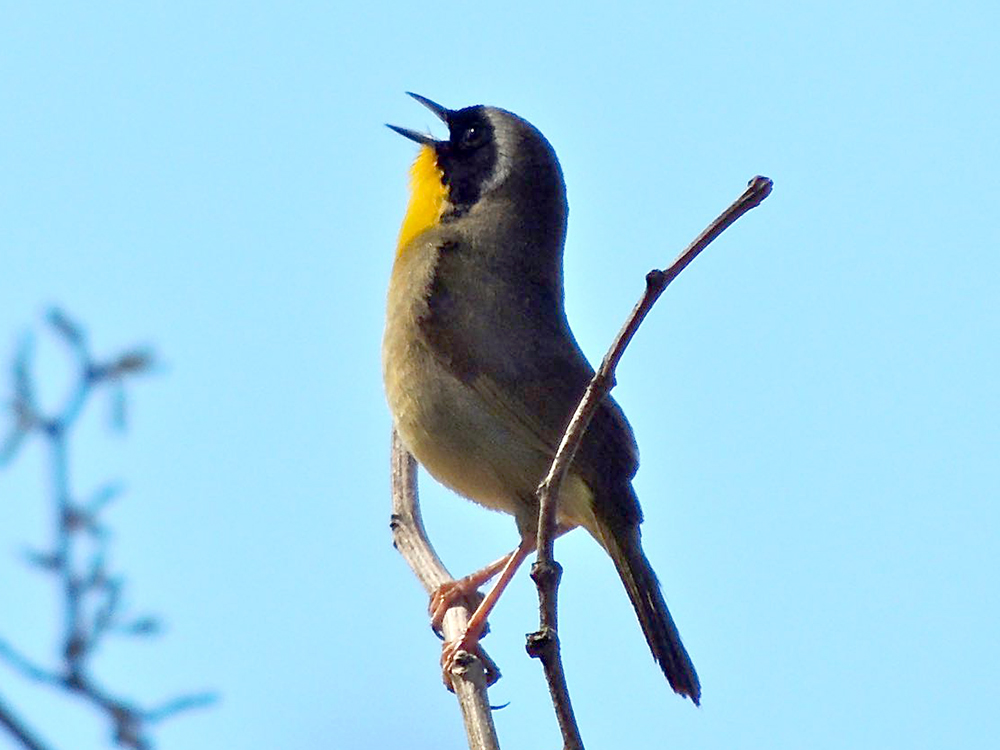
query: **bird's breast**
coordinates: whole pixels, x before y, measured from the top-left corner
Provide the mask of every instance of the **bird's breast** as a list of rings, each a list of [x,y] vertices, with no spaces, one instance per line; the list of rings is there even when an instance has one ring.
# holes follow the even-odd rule
[[[428,343],[426,328],[420,323],[428,318],[428,291],[433,278],[437,249],[420,248],[403,253],[396,260],[389,288],[386,325],[383,340],[383,374],[387,398],[396,428],[403,442],[415,457],[436,479],[457,492],[486,506],[518,515],[523,503],[518,494],[519,487],[512,487],[506,465],[525,456],[515,456],[510,435],[479,396],[446,367]]]

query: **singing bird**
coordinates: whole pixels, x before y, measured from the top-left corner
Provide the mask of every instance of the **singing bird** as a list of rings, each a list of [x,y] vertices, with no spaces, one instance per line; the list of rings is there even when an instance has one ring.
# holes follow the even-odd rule
[[[564,430],[594,372],[572,334],[563,306],[562,258],[567,222],[567,202],[562,170],[551,146],[536,128],[510,111],[482,105],[453,110],[411,93],[448,126],[448,138],[442,140],[405,128],[388,126],[421,145],[411,171],[411,193],[391,274],[382,352],[385,389],[396,429],[404,445],[436,480],[473,501],[513,515],[522,539],[516,550],[487,568],[439,592],[432,600],[432,613],[438,625],[453,599],[499,573],[497,584],[473,615],[464,637],[445,646],[443,658],[446,673],[455,652],[475,650],[494,601],[535,544],[538,508],[535,490],[551,463]],[[701,687],[640,541],[641,508],[631,482],[638,468],[638,449],[632,431],[619,405],[607,396],[595,414],[563,484],[556,509],[560,533],[582,525],[607,552],[620,575],[651,650],[673,690],[698,704]]]

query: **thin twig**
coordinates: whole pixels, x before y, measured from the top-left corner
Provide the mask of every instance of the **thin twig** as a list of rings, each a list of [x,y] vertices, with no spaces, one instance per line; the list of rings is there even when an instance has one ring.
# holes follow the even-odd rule
[[[0,727],[4,728],[27,750],[49,750],[48,746],[44,744],[33,732],[14,712],[0,696]]]
[[[538,587],[540,607],[540,627],[537,633],[529,635],[528,651],[542,661],[566,748],[582,750],[583,745],[576,725],[559,655],[557,620],[557,591],[561,571],[553,556],[556,521],[556,501],[559,490],[591,419],[601,402],[615,385],[615,369],[638,328],[656,301],[666,288],[695,257],[729,226],[751,209],[757,206],[770,194],[773,184],[769,178],[758,176],[750,181],[745,192],[718,217],[664,270],[652,270],[646,277],[646,290],[617,336],[587,388],[566,430],[548,473],[537,490],[540,505],[537,544],[538,555],[531,574]]]
[[[430,544],[420,514],[417,492],[417,477],[416,462],[403,446],[397,435],[393,430],[391,457],[392,511],[391,524],[394,545],[429,594],[453,579]],[[500,750],[487,693],[487,668],[478,657],[470,655],[451,670],[452,683],[459,703],[466,729],[470,750]],[[443,624],[445,640],[456,640],[464,634],[470,615],[469,609],[460,603],[451,607],[446,613]]]
[[[0,638],[0,661],[5,661],[14,670],[18,672],[25,678],[44,684],[62,686],[63,679],[61,675],[43,668],[39,666],[2,638]]]

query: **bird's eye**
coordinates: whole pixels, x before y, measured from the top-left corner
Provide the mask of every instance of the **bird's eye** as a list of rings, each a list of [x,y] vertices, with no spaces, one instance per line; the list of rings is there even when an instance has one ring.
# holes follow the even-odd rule
[[[474,125],[470,125],[463,130],[459,137],[459,146],[466,149],[472,149],[477,147],[483,143],[485,139],[485,130],[481,127]]]

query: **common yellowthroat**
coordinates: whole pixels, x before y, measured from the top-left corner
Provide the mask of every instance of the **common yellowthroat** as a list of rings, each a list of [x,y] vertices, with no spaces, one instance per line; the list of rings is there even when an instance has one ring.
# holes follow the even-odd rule
[[[382,353],[385,387],[396,430],[406,447],[434,478],[465,497],[514,516],[522,541],[516,551],[470,578],[474,587],[501,571],[498,592],[534,546],[538,509],[535,490],[550,464],[568,422],[594,372],[570,331],[563,305],[562,257],[567,223],[567,204],[562,170],[551,146],[536,128],[510,111],[482,105],[453,110],[411,93],[449,127],[444,141],[396,125],[390,128],[421,145],[411,171],[411,196],[400,233],[390,282]],[[582,525],[610,555],[624,584],[653,655],[675,692],[700,702],[700,683],[640,543],[641,510],[631,482],[638,468],[638,451],[632,431],[619,405],[608,396],[597,410],[561,489],[556,513],[560,531]],[[494,595],[473,616],[465,637],[445,649],[445,660],[458,649],[475,648]],[[449,597],[445,592],[435,606],[440,615]]]

